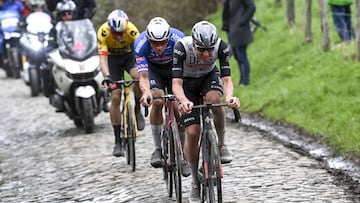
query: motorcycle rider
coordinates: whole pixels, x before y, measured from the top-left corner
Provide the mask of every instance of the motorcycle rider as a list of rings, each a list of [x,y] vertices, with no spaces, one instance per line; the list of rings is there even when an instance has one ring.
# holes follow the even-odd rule
[[[171,78],[173,48],[176,42],[185,36],[183,32],[175,28],[171,28],[165,19],[161,17],[156,17],[151,19],[145,31],[144,30],[136,40],[134,45],[135,49],[136,59],[140,80],[139,84],[143,94],[141,101],[144,106],[150,105],[147,102],[147,98],[164,95],[166,90],[169,94],[172,93],[171,86]],[[150,115],[150,122],[155,148],[155,149],[151,157],[151,165],[156,168],[162,167],[161,140],[161,135],[163,123],[163,117],[162,110],[165,103],[161,100],[154,100],[150,99],[150,104],[152,104]],[[182,165],[182,174],[187,177],[190,173],[187,163],[185,161]],[[181,142],[184,143],[185,135],[184,130],[180,129]]]
[[[73,20],[73,16],[75,16],[76,8],[76,6],[74,2],[70,0],[66,1],[60,2],[57,5],[56,10],[58,15],[62,17],[60,21],[69,21]],[[51,99],[51,95],[54,94],[55,89],[54,84],[53,77],[51,71],[53,64],[49,63],[50,64],[47,64],[45,69],[41,70],[43,71],[44,89],[44,95],[50,99],[50,103],[52,102]],[[51,52],[58,48],[57,39],[57,33],[56,26],[54,26],[50,31],[48,41],[48,45],[47,50],[49,54]],[[64,111],[64,109],[56,109],[55,112],[60,112]]]
[[[113,81],[122,80],[124,75],[125,70],[130,74],[132,78],[137,79],[139,78],[135,61],[135,57],[133,45],[136,39],[139,35],[139,31],[135,25],[129,21],[127,14],[121,10],[114,10],[108,15],[107,22],[103,23],[97,31],[98,41],[98,51],[100,58],[100,65],[104,78],[103,85],[107,88],[110,82]],[[121,89],[113,89],[111,95],[110,119],[114,130],[115,140],[115,146],[112,154],[117,157],[123,156],[123,151],[121,148],[120,140],[121,126],[121,118],[120,105],[122,93]],[[141,92],[137,83],[135,83],[133,87],[135,99],[135,111],[138,130],[143,130],[145,126],[144,118],[141,112],[140,100]]]
[[[92,18],[95,14],[96,10],[96,4],[95,0],[74,0],[77,9],[75,19],[83,19],[87,18],[92,19]],[[52,12],[56,10],[56,7],[59,2],[63,2],[65,0],[45,0],[49,11]],[[55,15],[57,16],[56,19],[61,19],[61,15]]]
[[[20,20],[23,8],[23,6],[21,2],[14,0],[0,0],[0,12],[3,11],[9,10],[13,10],[17,12]],[[4,65],[2,64],[3,60],[2,61],[3,50],[4,36],[0,26],[0,66]]]

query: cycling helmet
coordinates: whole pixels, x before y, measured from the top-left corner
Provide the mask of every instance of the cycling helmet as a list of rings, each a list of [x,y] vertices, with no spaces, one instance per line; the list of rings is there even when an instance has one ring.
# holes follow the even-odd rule
[[[153,41],[163,41],[168,39],[170,35],[170,27],[166,20],[164,18],[158,17],[154,17],[156,18],[151,19],[146,29],[147,33],[148,40],[149,39]]]
[[[126,30],[128,23],[128,17],[126,13],[124,11],[120,10],[114,10],[109,14],[107,19],[108,25],[113,32],[123,32]]]
[[[73,1],[69,0],[64,0],[61,2],[57,3],[56,9],[57,13],[69,12],[69,11],[73,13],[76,11],[76,5]]]
[[[215,45],[218,39],[218,33],[217,29],[214,25],[207,21],[200,21],[193,26],[192,31],[192,38],[194,42],[197,47],[206,48],[211,48],[215,47]]]

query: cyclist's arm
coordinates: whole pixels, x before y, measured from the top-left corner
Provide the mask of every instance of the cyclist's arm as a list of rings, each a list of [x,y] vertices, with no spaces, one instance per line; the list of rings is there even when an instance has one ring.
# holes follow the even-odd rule
[[[108,60],[108,56],[106,55],[99,55],[100,59],[100,67],[102,72],[105,77],[108,77],[110,75],[109,71]]]
[[[172,90],[177,99],[180,101],[181,105],[180,110],[183,112],[188,113],[190,112],[193,105],[193,104],[185,95],[183,87],[183,65],[184,61],[186,58],[186,52],[184,47],[180,40],[175,45],[174,49],[173,58],[172,79]]]
[[[147,106],[148,105],[147,100],[147,98],[150,98],[150,105],[152,102],[152,95],[150,89],[150,85],[148,77],[148,72],[139,72],[139,87],[143,94],[140,100],[143,106]]]
[[[109,72],[108,59],[108,47],[106,43],[106,40],[109,34],[108,30],[106,28],[107,25],[104,23],[99,29],[97,32],[98,46],[98,51],[100,62],[100,67],[102,72],[105,77],[107,77],[111,74]]]
[[[229,107],[233,108],[237,108],[240,106],[240,102],[238,98],[234,97],[233,96],[233,89],[234,91],[233,84],[231,78],[231,74],[229,60],[229,48],[227,44],[222,40],[221,41],[219,48],[219,55],[218,55],[220,67],[221,77],[223,85],[225,98],[227,103],[229,104]]]

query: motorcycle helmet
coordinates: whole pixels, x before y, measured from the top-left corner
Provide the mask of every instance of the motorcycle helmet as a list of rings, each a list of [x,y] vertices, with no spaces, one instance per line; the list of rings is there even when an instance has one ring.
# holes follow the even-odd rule
[[[29,1],[32,9],[39,8],[43,8],[41,9],[45,8],[45,0],[31,0]]]
[[[148,40],[149,39],[153,41],[164,41],[168,39],[170,35],[170,27],[166,20],[164,18],[158,17],[154,17],[156,18],[151,19],[146,29],[147,33]]]
[[[108,25],[112,32],[119,32],[117,33],[123,32],[126,30],[128,23],[128,17],[126,13],[124,11],[120,10],[113,10],[108,16],[107,21]]]
[[[207,21],[200,21],[193,26],[192,31],[192,38],[194,43],[196,47],[205,48],[214,48],[216,43],[218,39],[218,33],[217,29],[214,25]]]
[[[75,16],[76,6],[76,4],[71,0],[64,0],[61,2],[57,3],[56,10],[58,14],[59,15],[63,15],[65,13],[69,12],[74,16]]]

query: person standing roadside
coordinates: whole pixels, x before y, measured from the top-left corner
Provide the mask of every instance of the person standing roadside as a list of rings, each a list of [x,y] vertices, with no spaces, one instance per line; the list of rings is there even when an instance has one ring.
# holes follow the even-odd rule
[[[328,0],[328,4],[329,4],[331,9],[334,23],[336,30],[342,42],[347,42],[354,38],[355,38],[355,34],[354,29],[352,25],[351,14],[351,6],[353,2],[353,0]]]
[[[250,26],[250,22],[255,12],[256,8],[255,4],[253,0],[224,0],[223,3],[222,28],[227,33],[229,42],[234,56],[238,64],[240,75],[239,85],[248,85],[250,81],[250,65],[247,54],[247,48],[248,44],[252,42],[253,38]]]

